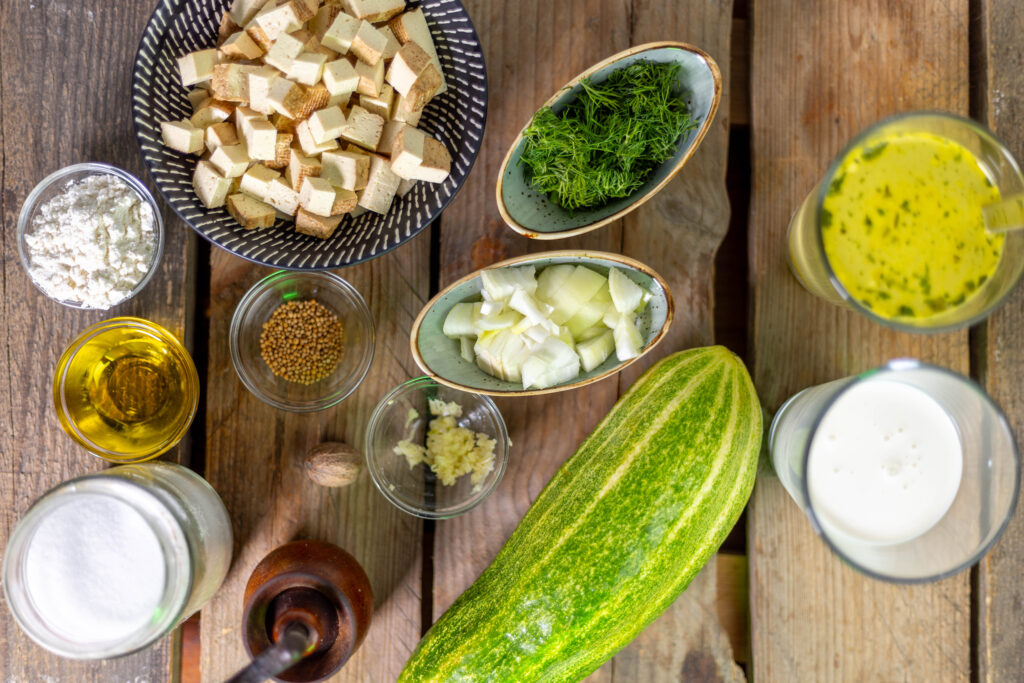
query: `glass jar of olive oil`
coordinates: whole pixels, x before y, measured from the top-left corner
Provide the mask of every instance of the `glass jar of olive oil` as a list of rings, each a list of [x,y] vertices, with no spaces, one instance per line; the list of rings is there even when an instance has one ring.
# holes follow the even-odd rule
[[[139,462],[153,458],[173,447],[186,433],[196,412],[199,394],[199,380],[193,361],[184,346],[166,329],[152,322],[132,317],[118,317],[97,324],[87,329],[72,342],[58,361],[53,388],[54,401],[61,426],[71,438],[95,455],[119,463]]]

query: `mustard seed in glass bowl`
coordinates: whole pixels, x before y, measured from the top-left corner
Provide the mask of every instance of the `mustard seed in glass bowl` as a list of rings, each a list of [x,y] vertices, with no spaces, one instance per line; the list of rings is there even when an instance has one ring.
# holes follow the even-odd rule
[[[233,314],[229,336],[232,361],[237,374],[248,390],[265,402],[278,408],[295,412],[314,412],[338,404],[357,388],[368,372],[374,353],[374,329],[370,312],[363,298],[348,282],[330,272],[304,272],[278,271],[260,280],[242,297]]]

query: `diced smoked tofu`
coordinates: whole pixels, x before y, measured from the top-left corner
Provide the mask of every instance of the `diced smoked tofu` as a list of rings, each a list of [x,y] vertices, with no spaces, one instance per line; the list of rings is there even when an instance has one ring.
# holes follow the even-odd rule
[[[254,119],[247,122],[248,129],[245,138],[250,158],[258,160],[276,160],[277,156],[276,146],[278,131],[267,119]]]
[[[199,154],[204,148],[204,129],[193,126],[189,120],[161,122],[161,135],[165,145],[179,152],[190,154]]]
[[[295,58],[301,54],[304,48],[304,41],[289,33],[282,33],[274,42],[264,57],[264,62],[285,74],[289,71]]]
[[[250,229],[267,228],[273,226],[276,219],[276,213],[273,207],[259,200],[242,193],[237,193],[228,196],[226,200],[226,208],[229,213],[243,228]]]
[[[335,199],[335,191],[330,182],[325,179],[317,177],[307,177],[303,180],[299,194],[299,203],[303,208],[312,213],[322,216],[330,216]]]
[[[400,121],[390,120],[385,123],[381,137],[376,148],[379,153],[390,156],[392,152],[392,147],[396,137],[407,124]]]
[[[446,88],[443,72],[432,37],[421,7],[392,18],[388,25],[392,30],[400,43],[405,44],[411,41],[415,42],[429,54],[442,80],[442,85],[438,92],[444,92]]]
[[[270,40],[275,41],[283,34],[300,29],[302,24],[297,15],[294,5],[287,3],[278,6],[268,12],[259,14],[255,17],[255,21],[263,30]]]
[[[234,0],[230,8],[229,13],[232,20],[239,26],[243,26],[250,22],[259,10],[266,4],[268,0]]]
[[[324,46],[340,54],[346,54],[349,50],[352,42],[360,26],[361,21],[343,12],[336,15],[333,21],[320,39]]]
[[[330,94],[327,89],[323,84],[319,83],[311,87],[304,88],[303,95],[303,100],[297,114],[294,118],[298,120],[307,118],[314,112],[327,106],[327,104],[330,98]]]
[[[437,94],[442,83],[440,75],[436,68],[431,63],[419,76],[406,96],[406,103],[409,108],[413,110],[421,110],[427,103],[431,99]]]
[[[327,102],[327,106],[338,106],[343,108],[347,107],[351,98],[351,93],[346,92],[344,93],[330,95]]]
[[[402,179],[398,187],[396,192],[397,196],[404,197],[413,187],[417,181],[409,179]]]
[[[264,66],[248,73],[249,108],[262,114],[269,115],[275,111],[268,101],[271,84],[280,76],[275,68]]]
[[[248,81],[249,74],[256,71],[257,67],[228,62],[215,65],[212,78],[212,89],[213,95],[216,99],[229,102],[249,102]]]
[[[382,88],[379,96],[373,97],[366,95],[361,95],[359,101],[359,105],[372,113],[379,115],[386,121],[392,118],[391,113],[394,96],[394,91],[390,85],[385,84]]]
[[[359,82],[359,77],[352,65],[347,59],[340,59],[326,63],[323,74],[323,82],[331,95],[350,94],[355,91]]]
[[[247,107],[240,106],[235,109],[234,115],[237,137],[244,140],[248,135],[249,123],[254,120],[265,118],[262,114]]]
[[[331,210],[331,216],[338,216],[352,212],[357,207],[358,196],[355,192],[341,188],[335,187],[335,200]]]
[[[346,123],[346,119],[341,107],[333,106],[315,112],[308,118],[309,128],[315,143],[322,144],[339,137]]]
[[[294,216],[299,206],[299,200],[298,195],[282,178],[278,177],[267,183],[267,194],[264,201],[288,216]]]
[[[333,151],[324,153],[321,157],[322,168],[319,175],[328,180],[336,187],[354,192],[365,188],[367,183],[371,158],[368,155],[350,151]]]
[[[296,134],[303,152],[308,156],[315,156],[327,151],[333,150],[338,148],[338,142],[332,138],[323,143],[317,143],[314,139],[310,130],[308,121],[303,121],[296,126]]]
[[[322,54],[310,52],[304,52],[293,60],[290,68],[287,73],[287,77],[299,83],[309,86],[316,85],[321,79],[327,58]]]
[[[434,183],[441,182],[447,178],[450,172],[451,158],[443,144],[415,128],[405,127],[395,138],[391,152],[391,167],[394,173],[404,179],[421,180]]]
[[[293,148],[290,151],[289,163],[286,177],[293,189],[297,191],[301,188],[303,180],[308,177],[320,177],[322,168],[321,161],[315,158],[307,156],[300,151]],[[327,152],[324,154],[330,154],[333,152]]]
[[[289,162],[291,145],[295,134],[278,132],[275,145],[275,157],[274,161],[268,160],[264,162],[266,166],[277,169],[286,168]]]
[[[419,77],[432,63],[429,54],[415,42],[407,42],[396,54],[389,67],[385,77],[388,83],[392,85],[395,91],[406,97]]]
[[[325,217],[316,215],[301,208],[297,212],[295,219],[295,231],[301,233],[323,239],[328,239],[334,232],[344,216]]]
[[[376,65],[369,65],[361,61],[357,62],[354,67],[359,79],[357,86],[357,92],[371,96],[379,96],[384,82],[384,60],[379,60]]]
[[[405,0],[344,0],[344,8],[352,15],[372,23],[385,21],[405,10]]]
[[[358,205],[380,214],[386,214],[389,210],[398,188],[401,178],[392,171],[388,160],[377,155],[371,155],[370,168],[367,184],[358,201]]]
[[[316,14],[308,23],[309,30],[322,42],[325,34],[335,19],[341,11],[340,5],[325,5],[320,7]]]
[[[375,65],[382,59],[384,50],[387,46],[387,39],[370,23],[364,20],[360,25],[350,45],[350,51],[362,61],[370,65]]]
[[[392,117],[394,120],[404,122],[411,126],[417,126],[422,116],[422,108],[414,110],[410,109],[408,105],[408,101],[403,97],[399,96],[397,102],[393,105]]]
[[[223,12],[218,27],[217,46],[220,47],[224,44],[231,35],[240,30],[240,28],[231,18],[229,12]]]
[[[279,132],[295,134],[296,121],[295,120],[281,114],[276,113],[271,116],[271,123],[276,127]]]
[[[370,150],[375,150],[383,132],[384,120],[381,116],[371,113],[355,104],[351,109],[345,125],[341,132],[341,137],[348,141]]]
[[[279,77],[271,83],[267,98],[267,102],[274,111],[293,119],[298,119],[305,97],[305,93],[302,87],[290,80]]]
[[[187,95],[194,113],[199,107],[209,96],[209,91],[198,87],[189,91]]]
[[[256,164],[249,168],[242,176],[240,182],[240,189],[247,194],[265,201],[269,191],[269,183],[275,179],[281,177],[279,173],[260,164]]]
[[[231,116],[235,108],[232,104],[208,98],[193,115],[190,119],[193,126],[201,128],[224,121]]]
[[[390,26],[383,26],[378,29],[381,34],[385,37],[386,42],[382,57],[386,60],[390,60],[394,58],[401,46],[401,44],[395,36]]]
[[[216,208],[224,205],[232,183],[231,179],[226,178],[218,172],[216,168],[208,161],[201,161],[197,163],[193,176],[193,187],[201,202],[208,208]]]
[[[205,145],[208,151],[213,152],[217,147],[237,144],[239,141],[234,125],[227,121],[208,126],[205,130]]]
[[[220,54],[226,58],[254,60],[262,56],[264,52],[246,32],[242,31],[235,31],[220,47]]]
[[[299,22],[304,23],[314,17],[318,4],[315,0],[311,2],[307,2],[307,0],[290,0],[289,4],[291,5]]]
[[[209,162],[216,167],[219,172],[227,178],[241,177],[247,169],[249,164],[249,157],[246,147],[243,143],[234,145],[222,146],[215,149],[210,157]]]
[[[245,29],[246,33],[250,36],[256,45],[260,47],[266,54],[273,45],[274,41],[270,39],[259,25],[251,22]]]
[[[312,34],[309,30],[304,29],[300,29],[290,33],[291,36],[299,40],[303,45],[303,52],[312,52],[320,45],[318,38]]]
[[[212,48],[198,51],[187,54],[177,59],[182,85],[186,87],[210,79],[213,74],[213,69],[218,59],[217,50]]]

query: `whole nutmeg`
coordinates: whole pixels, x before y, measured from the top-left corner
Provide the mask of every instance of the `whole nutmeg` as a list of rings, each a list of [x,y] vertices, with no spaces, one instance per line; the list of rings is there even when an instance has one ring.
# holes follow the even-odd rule
[[[340,442],[324,442],[311,449],[304,462],[304,468],[308,477],[317,484],[327,487],[339,487],[346,486],[354,482],[362,469],[363,457],[358,451],[347,444]]]

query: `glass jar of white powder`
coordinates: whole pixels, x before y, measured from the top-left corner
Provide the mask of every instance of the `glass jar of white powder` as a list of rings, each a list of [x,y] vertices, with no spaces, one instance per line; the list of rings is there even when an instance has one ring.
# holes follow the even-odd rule
[[[20,627],[41,646],[65,658],[94,659],[122,656],[149,646],[200,608],[219,588],[229,568],[232,550],[232,532],[227,512],[219,496],[206,481],[183,466],[163,462],[121,466],[68,481],[45,493],[27,512],[11,533],[3,561],[3,584],[8,603]]]

